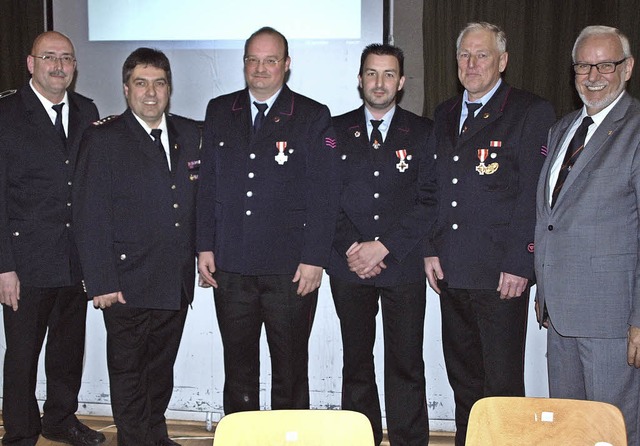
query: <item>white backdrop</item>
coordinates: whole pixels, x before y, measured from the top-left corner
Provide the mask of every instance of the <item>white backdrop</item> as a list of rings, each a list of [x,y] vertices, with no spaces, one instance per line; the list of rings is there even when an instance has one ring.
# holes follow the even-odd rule
[[[241,48],[217,48],[216,43],[204,44],[198,50],[183,42],[87,42],[87,4],[74,0],[55,0],[54,5],[54,28],[69,35],[75,43],[78,62],[76,91],[94,98],[102,116],[120,113],[125,109],[121,83],[121,66],[127,55],[138,46],[153,46],[164,50],[172,62],[174,84],[171,109],[176,113],[198,119],[203,119],[207,102],[211,98],[243,87]],[[210,290],[197,289],[193,307],[189,312],[175,371],[175,387],[168,414],[169,418],[218,421],[222,414],[222,394],[223,382],[222,349]],[[292,67],[289,85],[295,90],[327,104],[336,115],[361,105],[356,78],[361,50],[364,45],[381,40],[382,2],[373,1],[368,10],[380,25],[369,31],[365,30],[362,41],[290,41]],[[310,343],[310,375],[311,405],[316,408],[338,408],[340,404],[342,355],[339,327],[326,275],[321,286],[317,312]],[[424,353],[428,391],[428,403],[432,430],[453,430],[454,407],[452,393],[447,381],[442,352],[438,295],[428,290]],[[108,378],[106,364],[105,330],[100,312],[88,306],[85,368],[80,396],[80,413],[110,415]],[[538,330],[531,303],[526,354],[526,383],[528,396],[547,396],[545,348],[546,332]],[[270,373],[268,349],[263,335],[261,386],[263,406],[270,407]],[[382,375],[382,333],[378,332],[375,354],[381,400],[384,401]],[[41,401],[45,396],[45,381],[41,358],[37,395]],[[272,26],[287,34],[286,23],[268,22]],[[4,338],[0,346],[4,350]]]

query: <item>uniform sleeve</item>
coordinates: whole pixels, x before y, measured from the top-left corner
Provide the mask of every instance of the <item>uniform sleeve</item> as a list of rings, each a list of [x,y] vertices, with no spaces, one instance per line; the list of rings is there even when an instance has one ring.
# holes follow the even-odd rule
[[[213,251],[215,239],[215,208],[216,186],[214,132],[213,101],[209,101],[205,118],[202,139],[201,163],[198,181],[199,183],[196,204],[196,248],[197,252]]]
[[[306,162],[306,220],[301,263],[326,267],[330,256],[335,229],[340,188],[340,181],[338,167],[338,152],[335,132],[331,124],[331,118],[327,106],[320,106],[314,116],[308,117],[309,121],[308,132],[306,139],[309,143]]]
[[[74,220],[75,238],[83,269],[87,293],[90,298],[100,295],[120,291],[120,288],[113,249],[113,224],[110,150],[110,144],[104,132],[99,132],[95,129],[89,129],[84,135],[81,144],[73,182]]]
[[[549,129],[555,121],[555,113],[552,106],[549,102],[541,100],[534,100],[523,117],[518,146],[519,150],[518,159],[518,189],[505,242],[506,249],[501,266],[501,271],[534,280],[533,257],[533,244],[536,214],[535,208],[537,185],[541,169],[545,159],[541,152],[546,143]]]

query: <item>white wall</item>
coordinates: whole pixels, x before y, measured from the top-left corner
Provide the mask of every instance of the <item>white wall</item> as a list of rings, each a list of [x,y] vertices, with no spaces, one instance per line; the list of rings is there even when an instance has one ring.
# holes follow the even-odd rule
[[[217,421],[222,413],[223,364],[221,343],[210,290],[197,289],[193,307],[189,314],[175,370],[175,386],[168,416],[172,418]],[[131,50],[148,42],[133,42],[116,47],[100,43],[86,46],[86,4],[73,0],[57,0],[54,5],[55,28],[69,35],[76,44],[78,58],[77,91],[95,99],[102,116],[123,112],[125,105],[121,91],[120,71],[122,63]],[[292,62],[291,88],[329,105],[334,115],[360,106],[356,78],[362,44],[338,48],[331,44],[314,49],[302,49],[299,42],[290,42]],[[199,119],[203,118],[206,104],[209,98],[243,87],[241,58],[237,52],[225,51],[215,54],[207,48],[186,54],[177,48],[165,51],[172,62],[174,81],[172,112]],[[340,404],[342,350],[338,323],[328,285],[328,278],[324,276],[310,346],[310,382],[312,406],[318,408],[338,408]],[[442,356],[438,295],[428,290],[424,353],[428,391],[428,402],[432,429],[453,430],[454,407]],[[88,306],[85,368],[80,396],[80,413],[110,415],[104,324],[100,312]],[[405,0],[400,12],[396,4],[396,16],[395,43],[405,49],[407,60],[407,93],[401,105],[417,113],[421,113],[422,103],[421,64],[413,59],[422,58],[421,39],[421,17],[422,0]],[[531,310],[527,343],[526,364],[527,394],[534,396],[546,396],[545,332],[538,330]],[[268,349],[263,337],[261,391],[265,408],[270,405],[270,379]],[[384,401],[382,377],[382,333],[379,332],[375,352],[381,400]],[[41,364],[37,393],[40,400],[45,398],[44,371]],[[381,41],[381,35],[371,35],[366,43]],[[0,348],[4,349],[4,339],[0,339]],[[99,75],[89,75],[96,68]]]

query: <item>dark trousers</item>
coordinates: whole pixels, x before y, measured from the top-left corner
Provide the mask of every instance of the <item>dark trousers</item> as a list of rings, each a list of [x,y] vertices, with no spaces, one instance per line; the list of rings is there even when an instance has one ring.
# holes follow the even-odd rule
[[[271,409],[304,409],[309,407],[308,362],[308,343],[317,304],[317,290],[303,297],[296,294],[298,284],[292,282],[293,275],[246,276],[218,270],[215,275],[219,288],[214,289],[215,304],[224,352],[225,381],[223,395],[225,414],[260,409],[259,395],[259,343],[262,325],[264,324],[271,358],[272,380]]]
[[[388,287],[379,287],[348,282],[331,277],[330,283],[337,314],[340,320],[343,348],[343,366],[342,409],[361,412],[368,417],[373,427],[375,444],[379,445],[382,440],[382,429],[380,405],[375,377],[373,352],[376,330],[376,318],[379,298],[382,311],[384,342],[384,364],[385,402],[387,425],[390,442],[393,446],[410,445],[427,445],[429,436],[429,427],[426,403],[425,376],[423,356],[423,344],[426,296],[426,286],[425,281]]]
[[[4,328],[7,347],[4,360],[3,403],[3,416],[5,433],[2,443],[6,445],[35,445],[42,428],[56,430],[69,428],[77,422],[75,415],[78,405],[78,395],[81,385],[87,305],[87,298],[80,283],[74,286],[50,288],[42,288],[26,286],[21,286],[19,306],[15,312],[8,306],[3,307]],[[45,351],[45,363],[47,398],[44,404],[44,414],[41,422],[40,413],[35,394],[39,356],[48,330]]]
[[[173,391],[173,370],[186,318],[187,310],[186,306],[179,310],[161,310],[130,307],[125,304],[117,304],[103,311],[107,335],[107,359],[110,382],[111,406],[116,427],[119,446],[141,446],[152,445],[161,438],[167,437],[165,414]]]
[[[449,381],[454,393],[456,430],[455,445],[461,446],[465,445],[468,419],[471,408],[476,401],[486,396],[524,396],[524,352],[529,293],[528,287],[521,297],[505,300],[500,299],[499,293],[494,290],[443,289],[440,298],[444,357]]]

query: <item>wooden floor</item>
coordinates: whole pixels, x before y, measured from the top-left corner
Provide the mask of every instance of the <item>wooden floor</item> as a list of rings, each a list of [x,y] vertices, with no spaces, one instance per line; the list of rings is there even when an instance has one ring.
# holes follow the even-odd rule
[[[206,430],[204,422],[178,421],[169,421],[169,433],[171,438],[183,446],[211,446],[213,441],[214,433]],[[81,420],[90,427],[104,433],[107,439],[103,446],[117,446],[116,433],[115,427],[111,418],[101,417],[81,417]],[[431,435],[429,444],[433,446],[449,446],[454,444],[454,439],[453,434],[436,432]],[[59,446],[61,443],[50,441],[40,437],[37,446]],[[385,434],[385,436],[382,446],[390,446]],[[4,430],[0,426],[0,434],[4,435]]]

